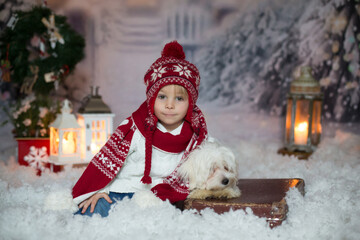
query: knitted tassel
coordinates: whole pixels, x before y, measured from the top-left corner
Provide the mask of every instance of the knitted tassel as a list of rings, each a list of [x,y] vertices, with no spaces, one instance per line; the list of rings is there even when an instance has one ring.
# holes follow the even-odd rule
[[[142,183],[147,184],[151,184],[152,182],[152,180],[150,176],[151,166],[152,148],[152,143],[153,131],[146,129],[145,149],[145,166],[144,175],[142,179],[141,180]]]
[[[147,184],[151,184],[152,182],[152,178],[148,175],[144,175],[141,180],[142,183]]]

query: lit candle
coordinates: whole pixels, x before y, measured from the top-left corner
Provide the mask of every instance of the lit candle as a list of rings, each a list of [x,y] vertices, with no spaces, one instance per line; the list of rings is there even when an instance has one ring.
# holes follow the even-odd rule
[[[308,132],[308,123],[306,122],[302,122],[295,127],[294,132],[295,130],[294,137],[294,143],[300,145],[305,145],[307,144]]]
[[[99,145],[95,144],[97,143],[92,142],[91,145],[91,153],[93,154],[97,153],[100,149]]]
[[[71,154],[75,153],[75,142],[72,131],[71,133],[70,131],[65,138],[65,135],[62,142],[63,148],[63,154]]]

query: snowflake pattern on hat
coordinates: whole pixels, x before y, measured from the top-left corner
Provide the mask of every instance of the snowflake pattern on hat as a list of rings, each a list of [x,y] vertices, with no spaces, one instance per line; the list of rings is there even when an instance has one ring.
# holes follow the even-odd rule
[[[155,69],[154,70],[152,74],[151,73],[152,81],[153,81],[157,78],[161,78],[162,74],[166,73],[166,71],[165,67],[160,66],[159,68]]]
[[[192,77],[191,72],[187,67],[188,66],[183,66],[179,64],[174,66],[175,68],[174,72],[178,72],[179,74],[179,76],[185,75],[188,78]]]

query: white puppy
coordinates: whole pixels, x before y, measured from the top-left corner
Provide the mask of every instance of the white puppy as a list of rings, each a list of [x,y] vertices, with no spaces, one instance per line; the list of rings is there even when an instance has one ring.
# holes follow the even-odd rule
[[[188,198],[196,198],[200,199],[213,198],[230,198],[239,197],[241,193],[237,185],[237,162],[233,153],[229,148],[219,145],[221,144],[210,142],[204,142],[199,147],[189,154],[188,159],[179,167],[178,172],[179,176],[186,181],[189,181],[189,187],[190,193]]]

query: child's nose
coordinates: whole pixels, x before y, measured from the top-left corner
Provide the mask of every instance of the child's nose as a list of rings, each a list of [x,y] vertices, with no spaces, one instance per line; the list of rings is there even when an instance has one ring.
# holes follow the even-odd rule
[[[173,101],[169,99],[166,103],[166,108],[171,109],[175,108],[174,107],[174,101]]]

